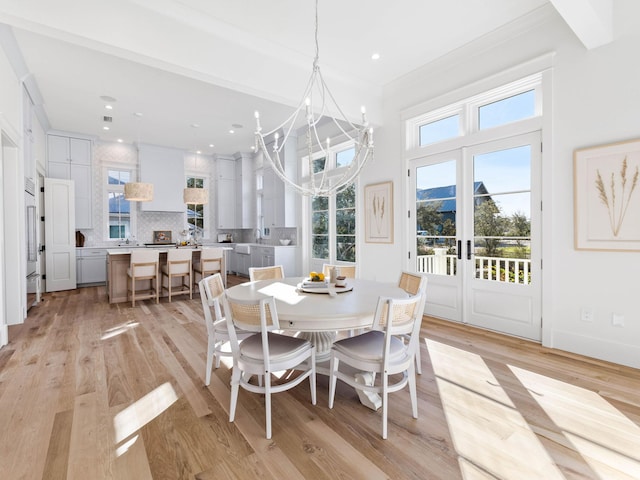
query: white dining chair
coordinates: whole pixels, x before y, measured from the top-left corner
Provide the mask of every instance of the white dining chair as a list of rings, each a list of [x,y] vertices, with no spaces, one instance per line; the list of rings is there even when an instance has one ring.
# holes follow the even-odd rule
[[[371,331],[335,342],[331,348],[329,390],[329,409],[333,408],[337,380],[339,379],[355,388],[370,392],[377,393],[381,396],[382,410],[382,438],[387,439],[387,426],[389,394],[400,390],[409,384],[413,418],[418,418],[415,366],[415,351],[418,346],[421,321],[420,305],[423,296],[419,294],[409,298],[397,299],[386,297],[379,298]],[[373,385],[358,383],[352,371],[347,372],[339,371],[342,363],[358,370],[373,373]],[[401,378],[389,384],[391,375],[403,374]],[[405,342],[405,335],[410,339]]]
[[[172,295],[183,294],[189,294],[189,298],[192,299],[192,271],[191,267],[192,263],[192,249],[169,249],[167,253],[167,263],[161,267],[162,281],[162,289],[168,291],[168,298],[170,303],[172,299]],[[173,279],[180,276],[181,284],[177,287],[173,287]],[[178,291],[173,289],[178,287]],[[165,278],[167,284],[165,287]],[[188,277],[188,281],[184,280]]]
[[[427,277],[418,273],[403,271],[400,277],[398,286],[411,295],[415,295],[422,292],[422,305],[420,306],[421,316],[424,314],[424,305],[426,298]],[[421,364],[420,341],[418,347],[416,350],[416,371],[420,376],[422,373]]]
[[[222,296],[233,359],[229,421],[234,421],[240,386],[248,391],[265,395],[266,438],[270,439],[272,435],[271,420],[271,395],[291,389],[309,377],[312,404],[316,405],[316,386],[315,347],[307,340],[286,335],[275,333],[280,327],[274,297],[249,300],[232,299],[226,294]],[[272,384],[274,373],[287,370],[300,370],[300,374],[283,376],[277,384]],[[239,342],[237,329],[256,333]],[[253,375],[264,376],[263,385],[256,385],[250,382]]]
[[[280,279],[284,278],[284,269],[282,265],[274,265],[276,266],[260,267],[249,267],[249,275],[250,281],[262,280],[273,279]]]
[[[232,356],[226,319],[223,315],[220,300],[221,296],[225,293],[221,273],[216,273],[199,280],[199,289],[208,337],[208,342],[205,381],[205,385],[208,386],[210,382],[214,359],[215,357],[215,368],[219,368],[221,356]],[[236,328],[236,336],[239,342],[254,333],[252,332],[246,332]]]
[[[127,271],[127,295],[131,300],[134,308],[136,300],[149,299],[155,298],[157,304],[159,301],[159,288],[158,277],[159,251],[150,249],[133,249],[130,258],[130,265]],[[149,281],[149,288],[142,290],[138,290],[136,283],[144,280]]]

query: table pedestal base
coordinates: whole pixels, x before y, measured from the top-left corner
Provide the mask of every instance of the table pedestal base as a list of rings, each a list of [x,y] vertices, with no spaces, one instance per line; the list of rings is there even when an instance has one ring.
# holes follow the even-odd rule
[[[310,341],[316,348],[316,369],[317,373],[328,375],[330,374],[329,365],[331,348],[338,334],[335,332],[298,332],[296,336]],[[356,388],[356,392],[358,395],[361,403],[368,408],[375,410],[379,409],[382,405],[381,397],[375,393],[366,391]],[[365,385],[373,385],[373,375],[369,372],[364,372],[354,371],[355,382]]]

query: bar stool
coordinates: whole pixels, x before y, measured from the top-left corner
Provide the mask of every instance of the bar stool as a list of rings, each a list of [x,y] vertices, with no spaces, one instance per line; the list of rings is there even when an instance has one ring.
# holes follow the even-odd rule
[[[159,300],[158,267],[159,259],[159,253],[157,250],[143,249],[133,249],[131,255],[130,266],[127,272],[127,280],[128,298],[130,297],[132,301],[132,306],[135,307],[135,301],[145,299],[155,298],[157,304]],[[135,282],[139,280],[149,280],[149,288],[144,290],[137,290]]]
[[[162,290],[168,290],[169,303],[171,301],[172,295],[188,293],[191,300],[192,296],[192,274],[191,270],[192,260],[192,249],[169,249],[167,255],[167,263],[161,267],[162,281],[161,280]],[[174,277],[181,277],[181,284],[178,290],[174,292],[172,283]],[[188,277],[188,283],[185,283],[185,277]],[[165,286],[165,277],[167,280],[167,286]]]
[[[220,273],[223,279],[226,279],[226,275],[224,275],[224,250],[221,248],[207,248],[201,250],[199,261],[193,264],[194,283],[198,282],[198,274],[201,280],[216,273]]]

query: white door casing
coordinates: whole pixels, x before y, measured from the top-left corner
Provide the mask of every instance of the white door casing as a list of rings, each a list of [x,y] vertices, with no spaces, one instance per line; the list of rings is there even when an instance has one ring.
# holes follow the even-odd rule
[[[74,181],[68,180],[44,178],[45,196],[45,237],[46,259],[46,292],[76,289],[75,214]]]

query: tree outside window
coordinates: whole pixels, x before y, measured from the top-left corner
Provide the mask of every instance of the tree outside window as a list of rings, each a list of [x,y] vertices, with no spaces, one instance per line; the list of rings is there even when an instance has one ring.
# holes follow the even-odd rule
[[[193,239],[202,238],[204,235],[204,205],[200,204],[186,204],[187,221],[190,233]],[[187,188],[204,188],[204,178],[196,177],[187,177],[186,184]]]

